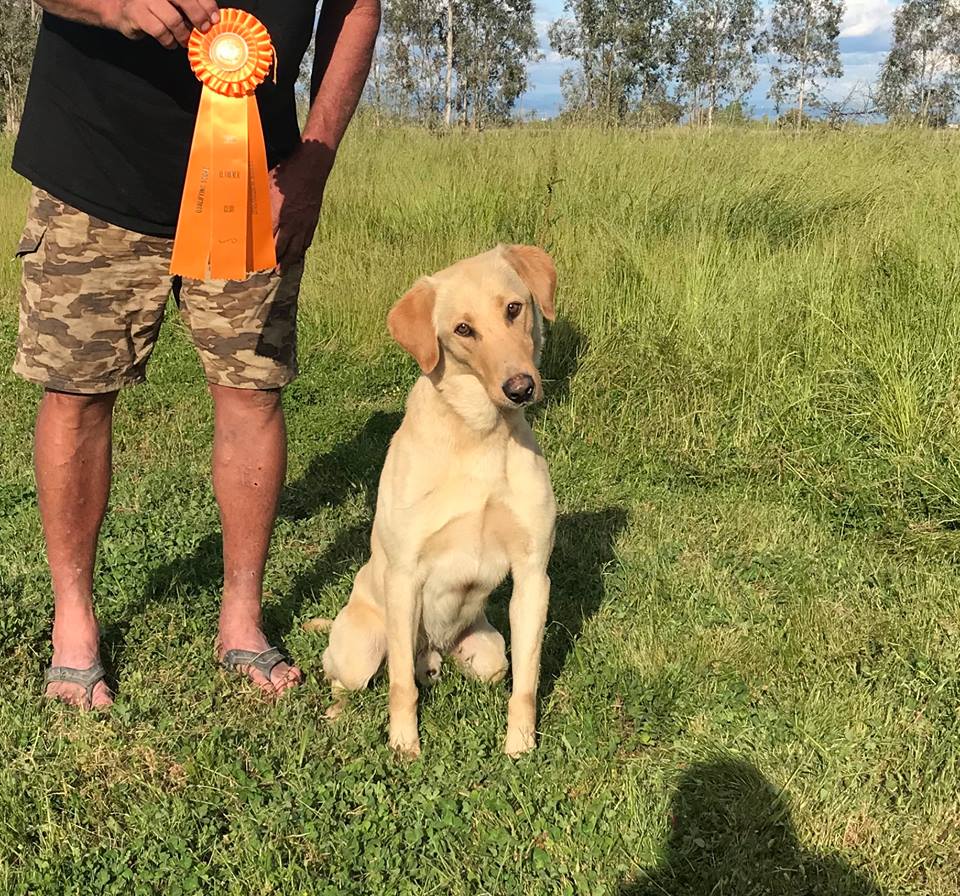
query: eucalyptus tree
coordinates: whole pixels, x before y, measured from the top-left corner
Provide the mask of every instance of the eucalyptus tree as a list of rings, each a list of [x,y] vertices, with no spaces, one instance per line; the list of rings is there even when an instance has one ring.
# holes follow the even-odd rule
[[[843,0],[775,0],[772,10],[769,34],[769,46],[776,59],[771,68],[771,84],[769,95],[779,109],[786,101],[794,104],[797,129],[801,127],[806,109],[817,104],[824,81],[842,77],[843,70],[838,41],[844,10]]]

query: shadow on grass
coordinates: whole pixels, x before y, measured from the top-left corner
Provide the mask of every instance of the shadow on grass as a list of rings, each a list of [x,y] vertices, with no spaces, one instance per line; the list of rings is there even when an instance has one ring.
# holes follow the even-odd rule
[[[588,344],[586,336],[571,322],[562,318],[550,325],[542,352],[540,371],[545,384],[545,400],[535,407],[528,417],[533,423],[545,409],[555,404],[562,404],[569,396],[572,378],[577,371]]]
[[[364,490],[371,517],[375,506],[378,481],[390,441],[402,419],[401,413],[377,411],[368,418],[359,432],[327,453],[314,457],[301,477],[286,486],[281,497],[278,513],[280,518],[296,521],[312,517],[321,506],[338,504],[359,491]]]
[[[288,485],[281,496],[277,517],[292,520],[302,520],[314,515],[321,506],[340,503],[357,490],[365,488],[371,518],[375,501],[376,485],[390,439],[400,420],[400,414],[376,412],[358,433],[329,452],[315,457],[301,477]],[[120,666],[131,621],[150,604],[176,594],[200,594],[221,589],[223,579],[222,536],[219,529],[206,535],[190,554],[167,562],[153,573],[140,599],[127,608],[124,618],[105,627],[102,638],[113,667]],[[264,618],[267,637],[281,648],[306,593],[330,580],[343,565],[359,557],[368,545],[369,524],[365,523],[342,531],[309,573],[299,576],[291,590],[278,602],[267,603]]]
[[[372,415],[358,434],[332,451],[313,459],[302,477],[287,488],[281,505],[280,516],[294,520],[309,517],[323,504],[340,503],[352,494],[363,491],[367,507],[363,520],[340,531],[334,540],[313,564],[298,574],[286,595],[265,607],[265,626],[268,636],[276,636],[278,640],[290,631],[304,603],[345,570],[356,570],[367,558],[379,479],[391,439],[403,417],[399,412],[377,412]]]
[[[627,526],[628,516],[622,507],[614,507],[598,511],[578,512],[562,516],[558,521],[555,546],[550,565],[551,591],[547,628],[542,652],[540,698],[544,702],[549,696],[587,622],[598,611],[605,596],[604,571],[614,559],[614,547],[619,534]]]
[[[740,896],[882,896],[882,890],[871,880],[840,859],[805,849],[798,840],[785,794],[773,786],[754,766],[732,758],[696,763],[684,772],[672,801],[670,813],[671,830],[657,866],[640,873],[637,879],[621,884],[619,896],[703,896],[728,892]]]

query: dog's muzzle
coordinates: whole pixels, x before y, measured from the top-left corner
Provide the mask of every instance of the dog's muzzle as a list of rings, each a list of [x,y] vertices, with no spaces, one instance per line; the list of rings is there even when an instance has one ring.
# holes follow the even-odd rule
[[[519,406],[525,405],[531,401],[535,393],[535,383],[533,377],[528,374],[518,374],[507,379],[502,386],[502,390],[506,397],[513,403]]]

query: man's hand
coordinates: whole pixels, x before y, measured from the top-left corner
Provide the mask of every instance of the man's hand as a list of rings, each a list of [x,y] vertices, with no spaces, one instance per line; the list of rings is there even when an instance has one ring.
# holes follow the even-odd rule
[[[216,0],[107,0],[102,18],[103,26],[116,30],[132,39],[152,37],[169,50],[179,45],[186,46],[194,27],[205,33],[220,20]]]
[[[323,143],[307,140],[294,153],[270,172],[270,196],[278,267],[283,270],[302,260],[313,240],[317,227],[327,178],[333,165],[334,152]]]

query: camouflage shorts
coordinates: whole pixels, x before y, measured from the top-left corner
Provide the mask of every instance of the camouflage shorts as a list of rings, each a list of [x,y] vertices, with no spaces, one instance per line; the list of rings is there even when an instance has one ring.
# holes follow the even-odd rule
[[[132,232],[90,216],[35,188],[32,192],[26,225],[17,251],[24,265],[18,345],[13,370],[26,379],[53,390],[85,394],[109,392],[144,381],[146,368],[158,336],[167,300],[172,292],[191,334],[209,383],[248,389],[282,388],[296,376],[296,318],[302,263],[281,274],[269,272],[255,274],[243,281],[198,281],[169,275],[172,240]]]

